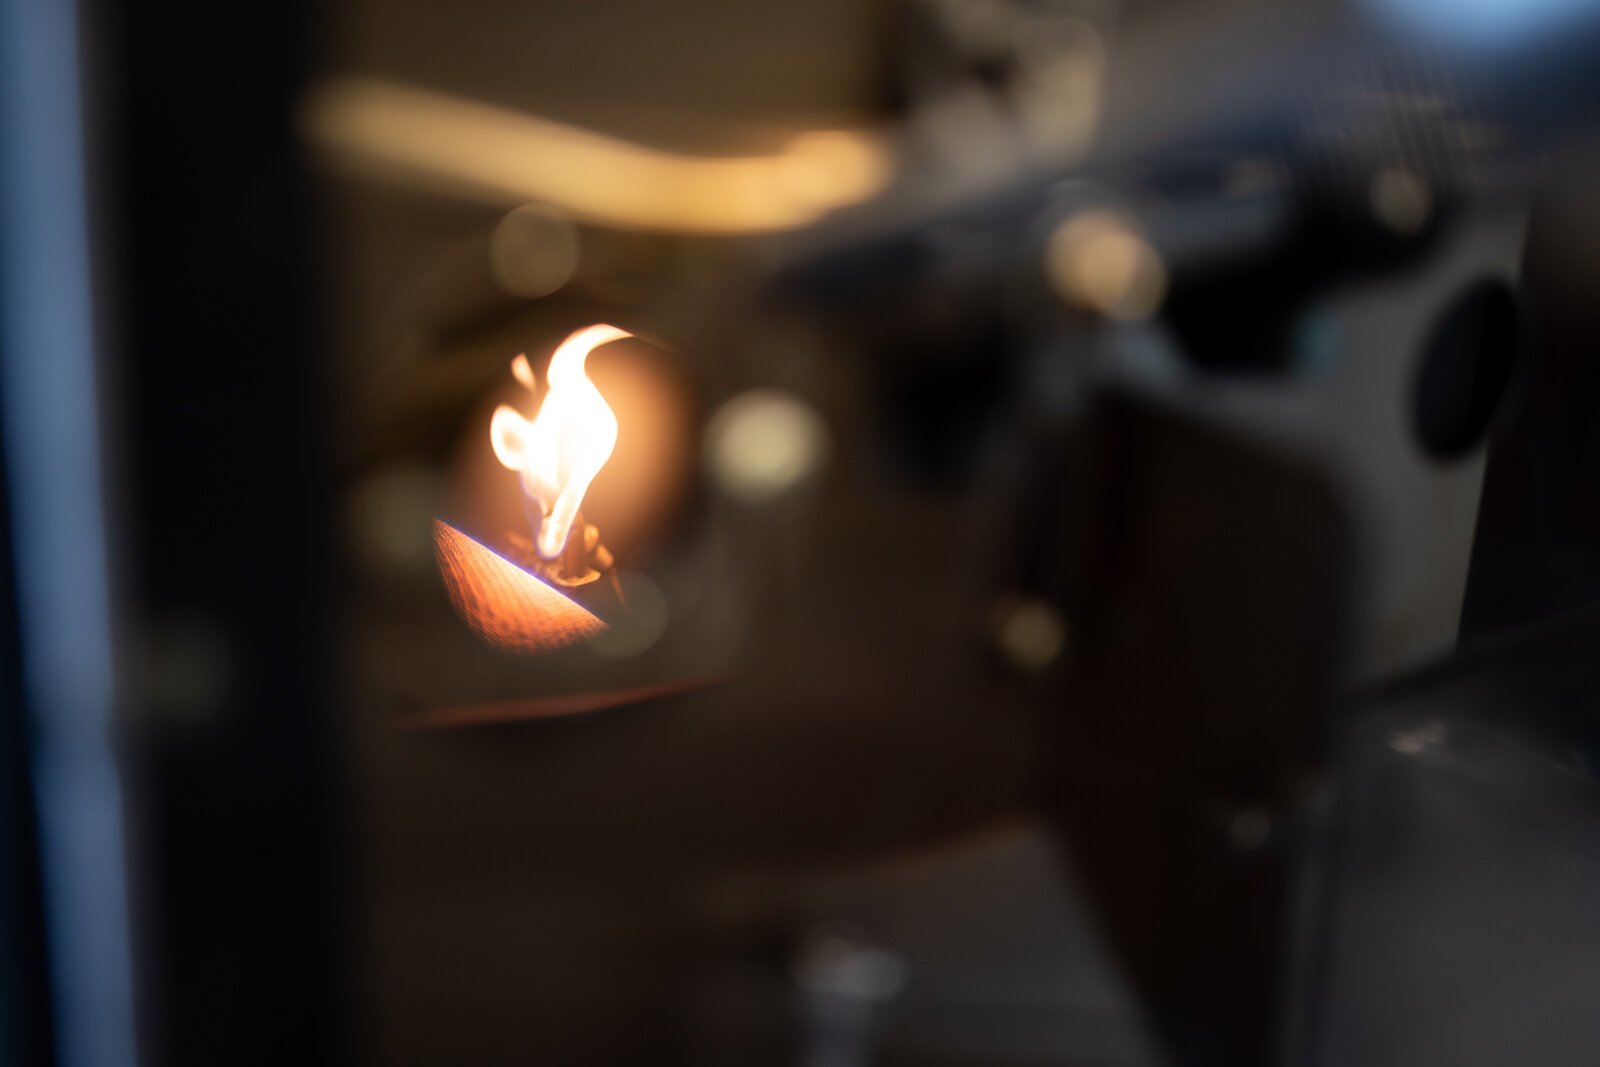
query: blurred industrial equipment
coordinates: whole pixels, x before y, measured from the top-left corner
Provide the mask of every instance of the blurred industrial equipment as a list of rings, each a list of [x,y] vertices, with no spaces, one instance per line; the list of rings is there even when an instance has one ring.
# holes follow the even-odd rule
[[[6,456],[0,862],[0,1062],[195,1064],[1193,1065],[1590,1063],[1600,1058],[1597,650],[1600,595],[1599,317],[1587,291],[1600,251],[1593,150],[1600,130],[1600,12],[1581,2],[1035,0],[827,0],[819,4],[343,0],[316,11],[259,4],[149,6],[0,0],[0,439]]]

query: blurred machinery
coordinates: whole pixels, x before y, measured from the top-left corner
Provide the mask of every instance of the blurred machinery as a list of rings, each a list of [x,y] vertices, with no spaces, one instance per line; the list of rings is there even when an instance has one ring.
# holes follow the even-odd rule
[[[267,5],[88,6],[79,26],[8,0],[16,40],[63,58],[25,84],[87,89],[87,164],[24,112],[4,114],[4,219],[14,227],[0,264],[10,612],[0,654],[15,668],[0,756],[31,788],[11,789],[1,906],[20,947],[0,976],[7,1063],[129,1063],[144,1063],[1137,1065],[1584,1063],[1599,1054],[1594,678],[1600,538],[1590,266],[1600,258],[1591,162],[1600,20],[1581,4],[1207,4],[946,0],[816,6],[343,2],[312,19]],[[24,274],[64,226],[88,228],[89,262]],[[93,496],[95,448],[108,466],[109,522],[60,487]],[[83,362],[79,377],[42,372],[41,336]],[[65,177],[88,183],[93,211],[57,194]],[[51,554],[62,522],[88,544]]]

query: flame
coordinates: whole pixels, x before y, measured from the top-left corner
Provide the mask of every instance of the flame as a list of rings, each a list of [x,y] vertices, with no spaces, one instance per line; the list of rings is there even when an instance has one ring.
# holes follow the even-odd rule
[[[539,505],[541,515],[535,539],[536,550],[548,560],[561,554],[589,485],[612,454],[618,434],[617,418],[585,372],[585,360],[595,347],[633,335],[610,325],[594,325],[569,335],[555,351],[547,374],[549,389],[536,415],[531,421],[510,405],[499,405],[491,419],[490,436],[495,455],[506,468],[519,472],[528,498]],[[513,361],[513,375],[532,392],[534,377],[524,355]]]

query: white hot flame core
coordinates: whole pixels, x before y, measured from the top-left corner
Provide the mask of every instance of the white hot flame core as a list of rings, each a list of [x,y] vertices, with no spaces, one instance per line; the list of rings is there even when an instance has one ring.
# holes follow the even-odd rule
[[[519,472],[525,493],[539,505],[541,518],[534,542],[539,554],[549,560],[561,554],[590,483],[612,454],[618,434],[617,418],[584,370],[587,357],[598,346],[633,335],[610,325],[595,325],[573,333],[556,349],[547,371],[548,391],[531,421],[510,405],[499,405],[492,418],[490,432],[494,453],[506,468]],[[524,355],[513,361],[513,375],[532,392],[535,379]]]

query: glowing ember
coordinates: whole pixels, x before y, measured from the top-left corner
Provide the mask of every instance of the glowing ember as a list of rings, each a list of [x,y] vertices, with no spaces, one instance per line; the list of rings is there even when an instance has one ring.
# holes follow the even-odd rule
[[[592,349],[632,335],[611,325],[595,325],[571,334],[555,351],[547,374],[549,389],[535,416],[531,420],[509,405],[502,405],[494,412],[489,433],[496,456],[506,468],[520,473],[524,492],[540,508],[534,542],[538,554],[546,560],[556,560],[566,545],[587,488],[612,454],[618,434],[617,418],[585,372],[585,362]],[[512,365],[513,375],[532,393],[536,380],[525,356],[516,357]]]
[[[534,575],[498,555],[446,523],[434,521],[437,556],[450,598],[460,615],[491,644],[515,652],[546,652],[586,640],[608,628],[602,620]]]

